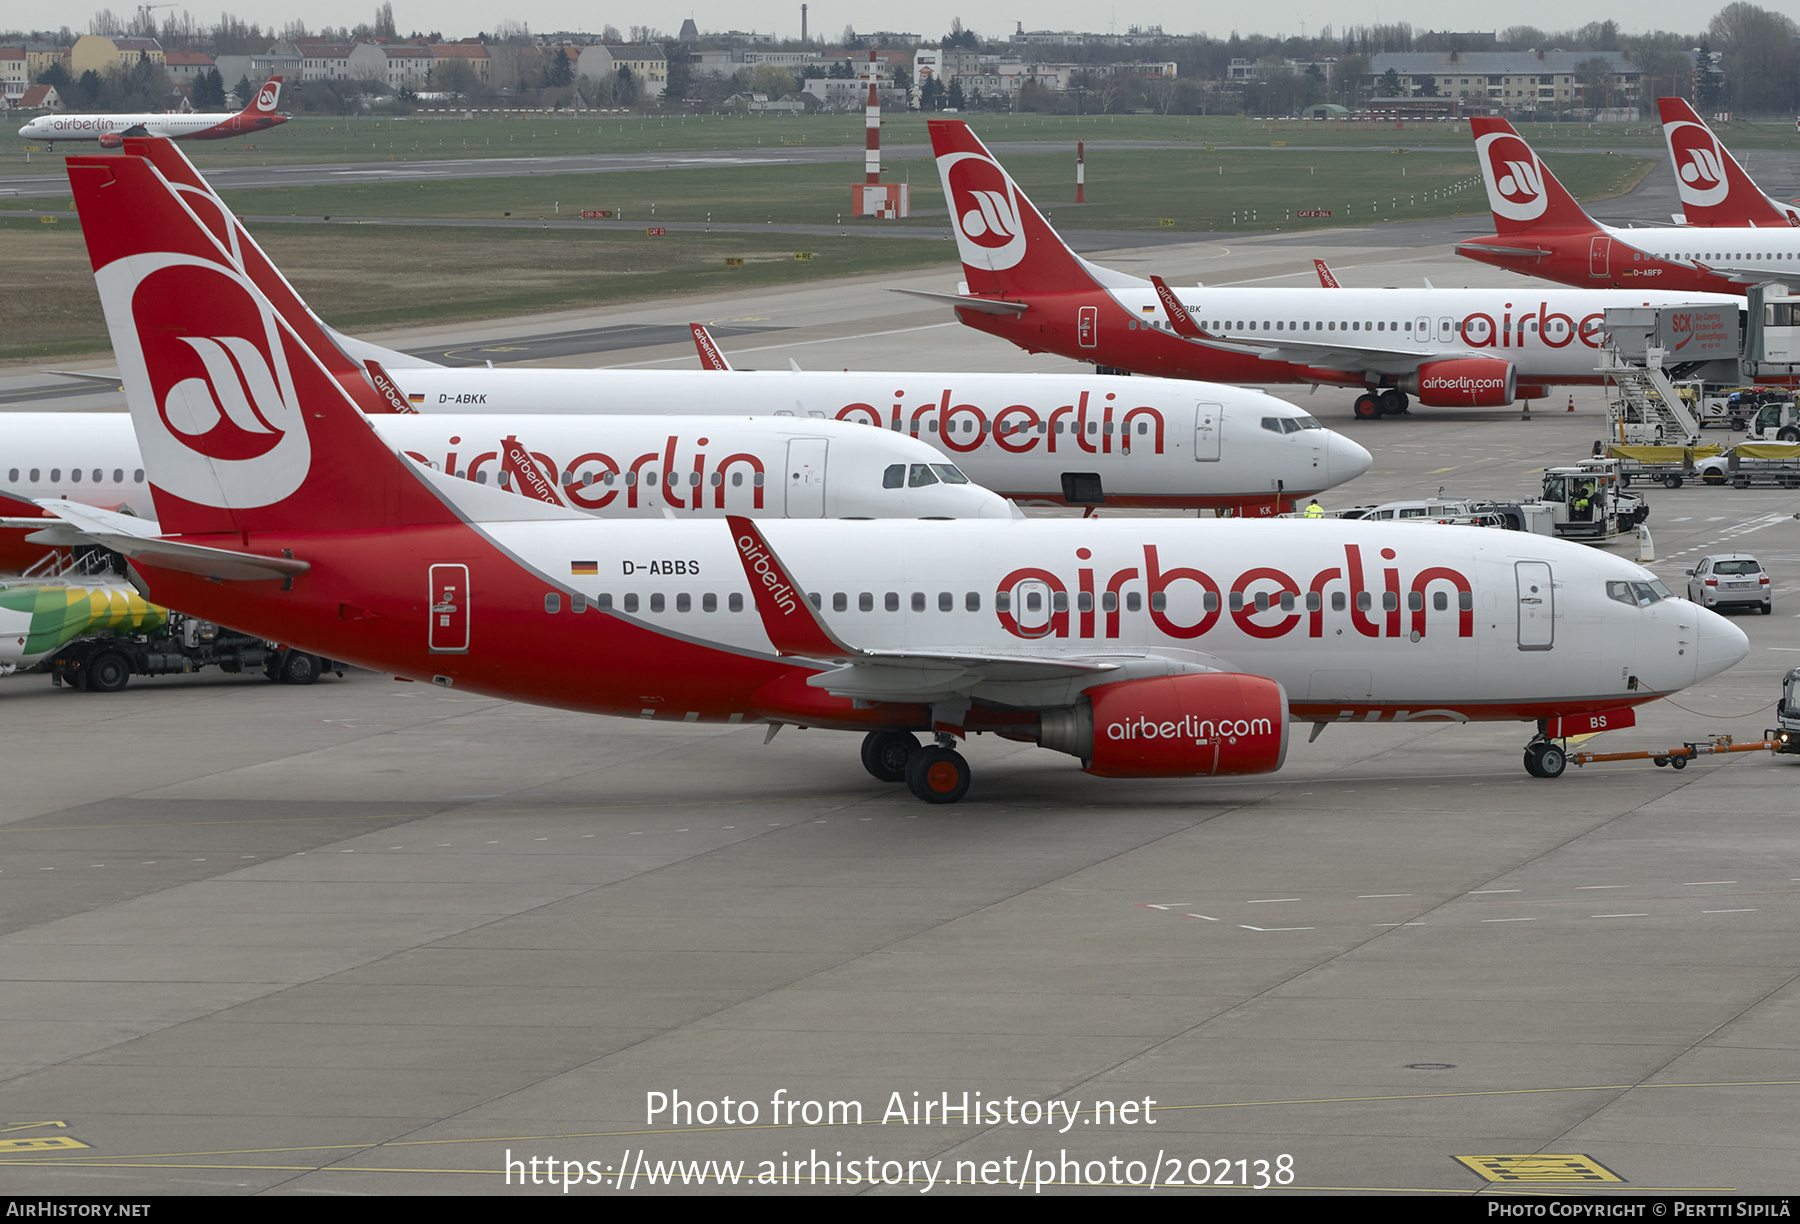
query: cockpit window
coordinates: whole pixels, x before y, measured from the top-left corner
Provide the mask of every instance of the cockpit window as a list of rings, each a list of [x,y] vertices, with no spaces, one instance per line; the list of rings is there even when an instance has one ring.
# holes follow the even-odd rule
[[[933,485],[939,483],[939,477],[932,472],[933,465],[921,463],[911,465],[909,485],[915,488]]]
[[[905,464],[894,464],[886,467],[883,474],[882,487],[886,489],[896,489],[904,487],[907,468]]]
[[[1608,581],[1606,585],[1608,597],[1619,602],[1638,607],[1644,607],[1674,596],[1669,588],[1658,579],[1647,582]]]
[[[1261,427],[1267,431],[1278,434],[1282,434],[1282,419],[1277,417],[1266,417],[1261,419]]]
[[[931,464],[932,469],[945,484],[965,484],[970,483],[968,479],[954,464]]]
[[[1321,423],[1309,415],[1303,414],[1294,419],[1298,422],[1300,429],[1324,429]]]

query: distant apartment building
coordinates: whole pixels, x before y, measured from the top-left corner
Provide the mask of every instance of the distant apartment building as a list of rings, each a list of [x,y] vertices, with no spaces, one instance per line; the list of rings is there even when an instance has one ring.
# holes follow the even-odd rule
[[[616,76],[620,68],[626,68],[639,86],[643,97],[653,99],[662,97],[667,90],[668,62],[662,48],[653,44],[594,44],[581,49],[575,69],[577,75],[598,78]]]
[[[1426,96],[1498,103],[1504,109],[1531,108],[1539,104],[1628,107],[1638,104],[1641,72],[1619,52],[1526,52],[1460,52],[1384,53],[1373,56],[1361,82],[1368,91],[1378,92],[1389,69],[1396,73],[1405,96]]]

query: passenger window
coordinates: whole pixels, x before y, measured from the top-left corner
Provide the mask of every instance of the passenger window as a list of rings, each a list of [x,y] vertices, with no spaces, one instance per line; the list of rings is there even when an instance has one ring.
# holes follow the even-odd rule
[[[1165,592],[1154,592],[1151,596],[1150,606],[1153,612],[1159,612],[1166,611],[1167,605],[1167,597]]]
[[[734,592],[729,595],[728,600],[728,607],[729,611],[735,613],[742,612],[744,607],[744,602],[742,594]]]
[[[816,592],[810,592],[807,597],[816,611],[822,608],[822,598],[820,594]],[[713,609],[708,608],[709,611]]]
[[[835,612],[843,612],[847,610],[847,597],[845,593],[841,592],[833,593],[832,600],[832,607]]]
[[[1459,591],[1458,604],[1459,610],[1466,611],[1473,611],[1473,599],[1472,592],[1468,591]]]
[[[1408,609],[1412,611],[1421,611],[1424,607],[1424,596],[1422,592],[1418,591],[1409,592],[1408,599]]]
[[[1305,597],[1305,608],[1309,611],[1317,611],[1321,610],[1322,604],[1321,592],[1316,591],[1309,591]]]
[[[860,611],[864,612],[868,612],[872,611],[874,606],[872,593],[868,592],[861,592],[858,597],[858,606]]]
[[[1034,590],[1028,593],[1026,599],[1026,610],[1032,612],[1037,612],[1042,610],[1042,593]]]
[[[1102,610],[1109,613],[1116,612],[1119,605],[1118,594],[1114,591],[1108,591],[1103,594],[1102,599]]]
[[[1077,609],[1081,612],[1088,613],[1093,611],[1094,602],[1092,593],[1084,591],[1077,594]]]
[[[1333,592],[1331,602],[1332,611],[1341,612],[1345,610],[1347,605],[1346,597],[1344,592]]]
[[[915,612],[924,612],[926,609],[926,595],[922,592],[913,592],[911,598],[911,610]]]
[[[1440,591],[1433,594],[1433,606],[1435,611],[1446,611],[1448,608],[1448,595],[1444,592]]]
[[[687,593],[679,593],[676,597],[676,612],[685,613],[692,611],[691,596]]]
[[[639,596],[635,593],[626,593],[623,598],[623,610],[628,613],[636,613],[639,609]]]
[[[585,596],[580,593],[573,593],[571,596],[571,609],[572,613],[579,614],[586,611],[587,603]]]
[[[996,612],[1007,613],[1011,611],[1011,593],[1007,591],[997,591],[995,599]]]
[[[1052,598],[1052,606],[1054,611],[1059,612],[1067,612],[1069,605],[1068,596],[1066,592],[1058,591],[1053,593]]]
[[[1363,591],[1357,593],[1357,608],[1361,611],[1366,611],[1371,610],[1373,603],[1371,592]]]
[[[1394,611],[1399,609],[1399,601],[1397,593],[1391,591],[1383,592],[1382,603],[1383,611]]]
[[[895,612],[899,610],[900,603],[898,592],[885,592],[884,605],[885,610],[889,612]]]
[[[1295,593],[1284,591],[1279,594],[1279,601],[1280,607],[1283,612],[1293,612],[1295,605]]]
[[[660,593],[653,593],[650,597],[650,611],[653,613],[661,613],[665,611],[665,602],[664,595]]]
[[[1133,613],[1141,612],[1142,604],[1141,593],[1133,591],[1126,594],[1126,611]]]
[[[594,605],[598,610],[605,611],[610,611],[613,606],[612,597],[610,593],[603,593],[598,595]]]
[[[949,612],[953,610],[954,606],[954,598],[952,593],[948,592],[941,592],[938,597],[938,607],[941,612]]]
[[[970,591],[965,594],[965,609],[970,612],[979,612],[981,609],[981,597],[979,593]]]
[[[545,595],[544,600],[544,608],[546,613],[554,614],[560,612],[561,599],[558,593],[553,592]]]

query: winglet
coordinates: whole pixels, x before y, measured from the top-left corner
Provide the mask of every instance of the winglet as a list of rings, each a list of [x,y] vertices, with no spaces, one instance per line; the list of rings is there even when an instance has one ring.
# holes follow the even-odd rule
[[[730,371],[732,368],[707,328],[703,324],[689,322],[694,343],[698,351],[701,367],[706,370],[723,371]]]
[[[1205,332],[1196,325],[1177,296],[1159,276],[1152,275],[1150,279],[1176,334],[1187,339],[1207,339]]]
[[[399,389],[379,362],[372,359],[364,359],[363,364],[365,371],[387,412],[394,414],[417,414],[417,410]],[[365,412],[376,412],[373,405],[365,403]]]
[[[726,517],[763,625],[778,655],[850,660],[860,653],[840,641],[820,619],[808,598],[763,536],[754,520],[740,516]]]
[[[1314,265],[1322,287],[1329,289],[1336,289],[1342,287],[1328,266],[1322,259],[1313,259]]]

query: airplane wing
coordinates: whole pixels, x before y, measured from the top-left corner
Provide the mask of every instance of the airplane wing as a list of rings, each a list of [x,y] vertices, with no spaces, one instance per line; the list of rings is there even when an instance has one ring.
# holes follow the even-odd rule
[[[1689,262],[1699,270],[1727,278],[1734,283],[1752,285],[1773,281],[1784,283],[1791,291],[1800,281],[1800,271],[1778,272],[1763,268],[1740,267],[1728,265],[1711,264],[1695,260]]]
[[[1458,253],[1470,251],[1499,256],[1526,259],[1536,261],[1551,257],[1556,252],[1540,247],[1529,247],[1471,242],[1457,244]]]
[[[807,681],[809,686],[852,699],[912,702],[961,697],[977,692],[1018,705],[1064,704],[1099,676],[1122,679],[1183,673],[1237,670],[1224,660],[1194,652],[1051,656],[1030,653],[863,649],[847,644],[827,626],[752,519],[730,516],[728,522],[763,624],[779,655],[830,664]]]
[[[1030,308],[1026,303],[939,293],[895,287],[892,291],[923,298],[962,309],[969,309],[982,313],[998,315],[1021,314]]]
[[[36,503],[59,520],[26,540],[53,545],[92,543],[158,567],[201,575],[219,581],[258,581],[291,579],[310,570],[310,563],[287,556],[266,556],[191,544],[161,538],[159,525],[154,521],[61,499],[37,499]]]

